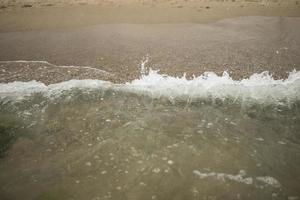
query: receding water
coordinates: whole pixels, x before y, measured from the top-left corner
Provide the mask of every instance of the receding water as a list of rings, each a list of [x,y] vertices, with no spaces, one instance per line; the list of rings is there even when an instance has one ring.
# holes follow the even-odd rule
[[[1,84],[0,123],[1,138],[0,181],[0,199],[85,199],[89,200],[112,199],[145,200],[149,199],[166,200],[210,199],[296,199],[300,197],[300,119],[299,78],[289,83],[283,81],[251,86],[235,82],[229,86],[223,83],[208,88],[209,78],[201,78],[204,83],[196,84],[186,80],[167,77],[151,74],[159,79],[152,79],[158,85],[145,84],[150,75],[126,85],[115,85],[104,82],[94,82],[86,88],[74,87],[63,89],[61,84],[46,87],[36,82],[29,83],[30,87],[23,83]],[[79,81],[79,85],[87,82]]]

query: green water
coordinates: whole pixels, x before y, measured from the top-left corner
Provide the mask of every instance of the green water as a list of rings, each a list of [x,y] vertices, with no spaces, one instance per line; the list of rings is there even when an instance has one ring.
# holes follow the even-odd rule
[[[160,200],[219,199],[297,199],[300,195],[300,101],[287,105],[264,104],[236,101],[228,99],[224,101],[213,101],[209,99],[180,100],[156,99],[127,92],[100,90],[89,91],[71,90],[52,100],[41,95],[37,94],[18,101],[6,99],[2,99],[0,105],[0,141],[1,145],[0,172],[0,200],[19,199],[49,200],[72,199],[93,200],[106,199],[139,200],[155,199]]]

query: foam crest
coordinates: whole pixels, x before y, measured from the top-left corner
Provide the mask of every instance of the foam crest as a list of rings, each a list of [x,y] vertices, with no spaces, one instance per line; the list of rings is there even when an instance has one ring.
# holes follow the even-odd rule
[[[247,79],[239,80],[233,80],[226,71],[221,77],[212,72],[207,72],[200,76],[190,80],[185,77],[176,77],[160,74],[156,71],[150,70],[148,74],[143,73],[141,78],[137,79],[125,84],[114,84],[110,82],[99,80],[72,80],[46,86],[45,84],[36,81],[24,82],[16,82],[4,84],[0,84],[0,97],[15,96],[23,96],[30,95],[34,93],[42,93],[48,96],[58,95],[64,91],[76,88],[83,90],[104,89],[109,89],[134,93],[148,95],[154,98],[166,97],[170,99],[174,99],[178,98],[189,99],[199,98],[222,99],[233,98],[234,100],[268,102],[272,103],[281,101],[288,102],[294,102],[300,100],[300,71],[294,71],[290,73],[287,79],[283,80],[275,80],[267,71],[259,74],[254,74]]]
[[[254,74],[247,79],[239,80],[233,80],[226,71],[221,77],[212,72],[207,72],[200,76],[189,80],[184,76],[180,78],[160,74],[156,71],[150,70],[148,75],[144,75],[139,79],[135,80],[127,84],[136,90],[150,93],[151,95],[158,96],[167,96],[171,97],[188,96],[191,98],[218,98],[223,99],[227,98],[244,99],[251,99],[264,101],[271,100],[269,101],[284,100],[294,101],[300,99],[300,71],[294,71],[290,73],[287,79],[283,80],[275,80],[267,71],[259,74]]]

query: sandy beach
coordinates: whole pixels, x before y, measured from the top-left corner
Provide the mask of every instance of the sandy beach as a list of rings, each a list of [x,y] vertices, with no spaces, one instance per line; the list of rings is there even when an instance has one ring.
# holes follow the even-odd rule
[[[140,74],[140,62],[148,56],[147,67],[172,75],[182,76],[186,72],[188,77],[201,74],[206,71],[212,71],[220,74],[227,70],[236,80],[253,74],[268,71],[277,78],[285,78],[289,72],[294,69],[299,70],[300,22],[299,18],[300,8],[298,1],[262,1],[235,1],[21,1],[1,1],[0,22],[0,61],[15,61],[19,60],[34,61],[46,61],[56,66],[88,66],[106,71],[114,76],[91,76],[92,72],[81,75],[61,69],[60,74],[43,72],[42,77],[37,71],[36,67],[27,67],[22,63],[16,64],[24,69],[18,74],[15,67],[9,67],[12,63],[1,62],[0,82],[38,80],[48,84],[71,79],[95,78],[119,82],[124,82],[137,78]],[[62,74],[67,74],[62,78],[57,78]]]

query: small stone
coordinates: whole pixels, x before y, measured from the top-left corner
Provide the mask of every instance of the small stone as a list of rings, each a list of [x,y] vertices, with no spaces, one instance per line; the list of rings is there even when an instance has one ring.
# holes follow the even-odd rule
[[[167,160],[169,161],[167,162],[169,165],[173,165],[175,163],[171,160]]]
[[[139,185],[141,186],[145,186],[147,185],[143,182],[140,182]]]
[[[264,139],[262,138],[254,138],[259,141],[264,141]]]
[[[235,126],[238,124],[232,121],[229,123]]]
[[[107,170],[106,172],[105,170],[100,173],[102,174],[107,174]]]
[[[92,164],[91,162],[87,162],[84,164],[90,167]]]
[[[276,193],[272,193],[272,197],[277,197],[279,195]]]
[[[290,196],[289,195],[288,200],[298,200],[300,198],[296,196]]]
[[[277,143],[282,145],[286,145],[286,143],[282,141],[278,141]]]
[[[158,168],[154,168],[153,171],[155,173],[159,173],[161,170]]]
[[[117,190],[121,190],[123,188],[121,186],[117,186],[116,188]]]

